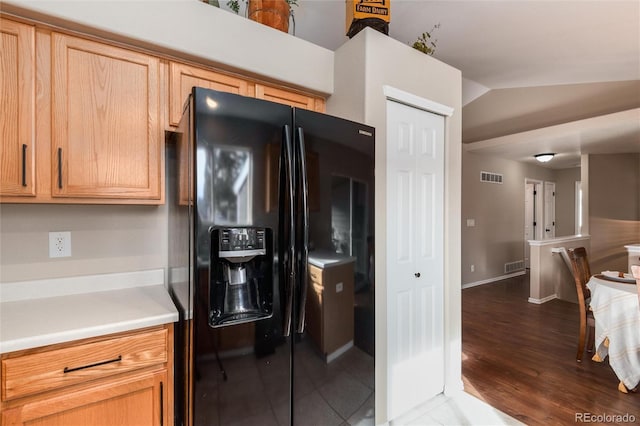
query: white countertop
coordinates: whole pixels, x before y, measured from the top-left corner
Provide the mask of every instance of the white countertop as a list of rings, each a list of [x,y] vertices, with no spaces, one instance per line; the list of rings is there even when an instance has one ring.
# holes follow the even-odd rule
[[[355,262],[356,258],[351,256],[347,256],[342,254],[338,254],[327,250],[315,250],[309,252],[308,263],[321,268],[326,268],[352,262]]]
[[[118,288],[104,290],[93,282],[92,291],[77,291],[56,296],[25,298],[15,298],[3,297],[0,307],[0,353],[4,353],[59,343],[175,322],[178,318],[178,312],[163,284],[150,282],[140,285],[132,284]]]
[[[567,243],[584,240],[590,240],[590,235],[572,235],[570,236],[565,236],[539,240],[529,240],[527,241],[531,246],[535,246],[556,245],[562,243]]]

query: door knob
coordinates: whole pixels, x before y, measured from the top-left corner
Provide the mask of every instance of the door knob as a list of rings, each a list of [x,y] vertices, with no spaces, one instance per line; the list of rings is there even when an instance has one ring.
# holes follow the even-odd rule
[[[418,278],[422,275],[418,272],[417,272],[414,274],[416,278]]]

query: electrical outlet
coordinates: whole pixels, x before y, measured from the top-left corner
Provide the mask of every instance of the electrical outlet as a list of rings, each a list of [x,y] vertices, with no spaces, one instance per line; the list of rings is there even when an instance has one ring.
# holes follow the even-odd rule
[[[475,266],[476,265],[472,264],[470,266],[470,271],[473,272],[475,271]]]
[[[66,257],[71,257],[71,237],[70,232],[49,232],[49,258]]]

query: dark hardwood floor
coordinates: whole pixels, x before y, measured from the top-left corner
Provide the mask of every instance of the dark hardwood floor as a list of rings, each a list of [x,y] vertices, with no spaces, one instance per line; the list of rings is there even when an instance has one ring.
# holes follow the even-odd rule
[[[540,305],[528,303],[529,279],[528,274],[523,276],[462,290],[463,379],[466,391],[504,412],[529,425],[561,425],[576,424],[576,413],[589,413],[593,415],[633,415],[640,424],[640,393],[623,394],[617,390],[618,380],[606,361],[602,363],[593,362],[587,352],[581,364],[576,362],[578,323],[578,305],[556,299]]]

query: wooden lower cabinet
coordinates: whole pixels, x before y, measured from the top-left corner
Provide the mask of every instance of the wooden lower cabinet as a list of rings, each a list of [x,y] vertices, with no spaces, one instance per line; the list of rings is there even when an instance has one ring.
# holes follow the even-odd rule
[[[49,426],[98,425],[147,426],[170,424],[168,405],[166,392],[169,388],[166,370],[129,375],[106,381],[98,385],[76,390],[69,394],[65,393],[49,397],[43,397],[2,412],[2,426],[17,425]]]
[[[354,262],[343,263],[343,264],[327,266],[321,268],[308,264],[308,284],[306,304],[306,318],[307,332],[320,351],[324,354],[326,362],[330,362],[346,348],[353,344],[354,334]]]
[[[26,425],[37,426],[155,426],[172,425],[174,420],[173,405],[173,325],[165,325],[140,330],[6,354],[2,356],[0,418],[0,426]]]

